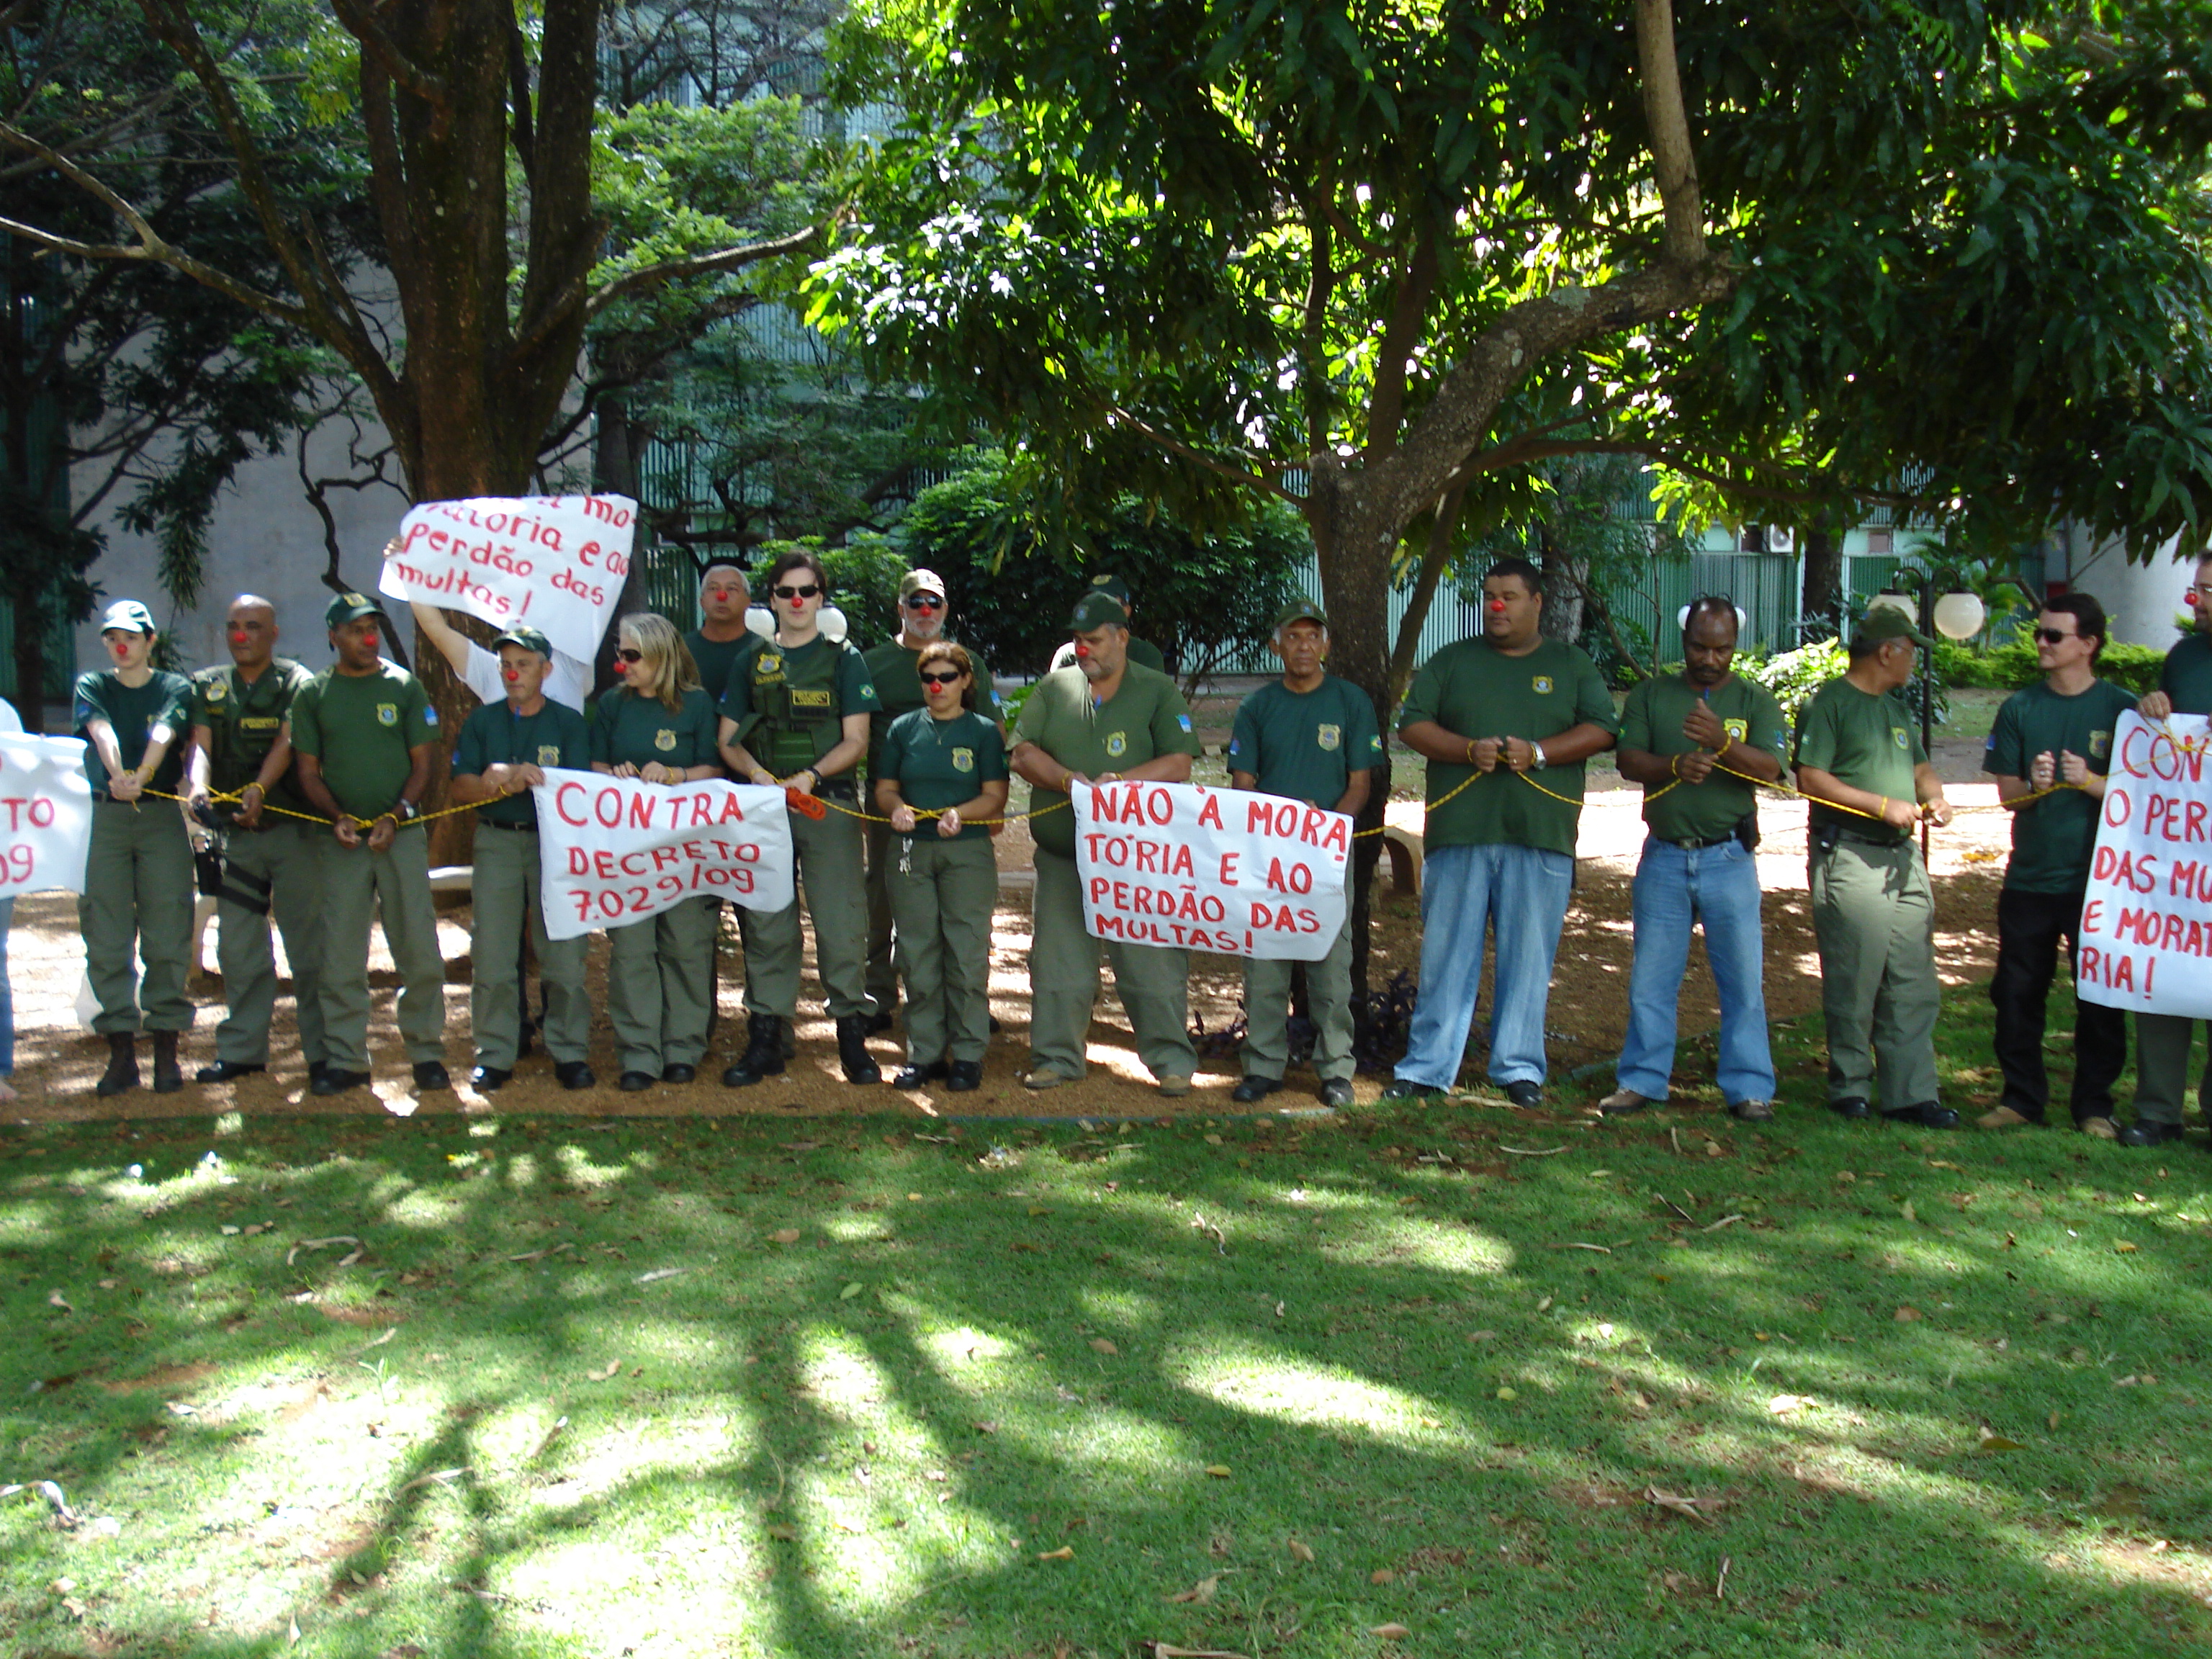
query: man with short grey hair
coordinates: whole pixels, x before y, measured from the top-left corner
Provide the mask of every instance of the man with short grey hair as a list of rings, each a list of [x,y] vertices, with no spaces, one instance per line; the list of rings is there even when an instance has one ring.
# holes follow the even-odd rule
[[[684,636],[684,643],[693,654],[702,686],[713,698],[719,699],[727,680],[730,665],[749,634],[745,617],[751,601],[747,574],[732,562],[716,561],[702,572],[698,597],[700,624]]]

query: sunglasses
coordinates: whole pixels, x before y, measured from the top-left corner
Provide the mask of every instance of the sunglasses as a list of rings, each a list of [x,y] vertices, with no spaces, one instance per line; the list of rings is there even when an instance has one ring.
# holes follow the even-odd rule
[[[625,664],[633,665],[641,662],[643,659],[644,653],[639,649],[625,647],[617,650],[615,653],[617,659]]]
[[[948,686],[957,684],[963,677],[958,671],[941,674],[922,673],[918,677],[925,686],[935,687]]]
[[[787,600],[797,599],[811,599],[822,592],[822,587],[815,583],[799,586],[777,586],[772,590],[775,597]]]
[[[944,599],[937,596],[917,593],[908,597],[903,603],[907,609],[916,611],[932,611],[941,608],[945,603]]]
[[[2078,637],[2076,634],[2050,628],[2039,628],[2034,630],[2033,636],[2037,641],[2055,646],[2067,640]]]

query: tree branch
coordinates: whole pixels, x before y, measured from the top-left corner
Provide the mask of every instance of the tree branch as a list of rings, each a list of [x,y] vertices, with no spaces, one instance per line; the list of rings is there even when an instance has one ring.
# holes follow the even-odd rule
[[[1231,465],[1158,429],[1133,414],[1115,405],[1108,409],[1109,418],[1121,422],[1156,445],[1200,466],[1246,487],[1270,494],[1295,507],[1304,507],[1302,501],[1274,479]]]
[[[332,0],[333,9],[340,23],[361,42],[365,58],[373,59],[389,78],[423,100],[442,106],[449,102],[449,89],[441,77],[433,75],[415,64],[381,27],[373,13],[353,0]]]
[[[691,276],[733,270],[755,263],[811,251],[822,235],[823,227],[811,226],[782,237],[741,246],[712,253],[668,261],[627,274],[601,286],[583,301],[586,317],[595,316],[615,301],[637,290]]]
[[[1437,228],[1426,222],[1419,232],[1412,254],[1395,286],[1392,311],[1380,343],[1375,367],[1375,389],[1370,401],[1366,448],[1370,457],[1379,457],[1395,447],[1403,411],[1411,355],[1421,337],[1427,307],[1435,288],[1439,266]]]
[[[1636,28],[1644,103],[1656,179],[1665,215],[1664,254],[1668,261],[1692,265],[1704,258],[1705,250],[1700,194],[1681,89],[1674,41],[1671,0],[1636,0]]]

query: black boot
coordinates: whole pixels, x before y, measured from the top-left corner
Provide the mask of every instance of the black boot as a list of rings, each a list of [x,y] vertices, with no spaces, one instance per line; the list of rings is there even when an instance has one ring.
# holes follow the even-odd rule
[[[755,1085],[770,1076],[781,1074],[785,1069],[782,1030],[786,1022],[780,1017],[756,1012],[750,1016],[748,1044],[740,1060],[724,1072],[721,1081],[727,1087],[744,1087]]]
[[[165,1094],[180,1091],[185,1084],[179,1060],[179,1032],[172,1030],[153,1032],[154,1058],[153,1089],[155,1092]]]
[[[837,1018],[836,1024],[840,1055],[848,1083],[857,1085],[876,1085],[881,1081],[880,1069],[866,1048],[870,1016],[858,1014]]]
[[[139,1086],[140,1078],[135,1054],[135,1037],[129,1033],[110,1033],[111,1058],[106,1071],[96,1085],[95,1093],[98,1097],[110,1097]]]

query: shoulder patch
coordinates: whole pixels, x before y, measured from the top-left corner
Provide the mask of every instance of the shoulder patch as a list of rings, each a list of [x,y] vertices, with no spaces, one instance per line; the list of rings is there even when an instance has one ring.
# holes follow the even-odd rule
[[[440,723],[438,712],[434,706],[426,704],[423,713],[423,718],[426,724],[434,729]]]
[[[218,678],[204,683],[204,689],[206,700],[211,703],[222,702],[227,695],[227,686],[222,678]]]
[[[1178,723],[1182,730],[1186,732],[1190,732],[1194,729],[1191,715],[1185,714],[1178,716]]]

